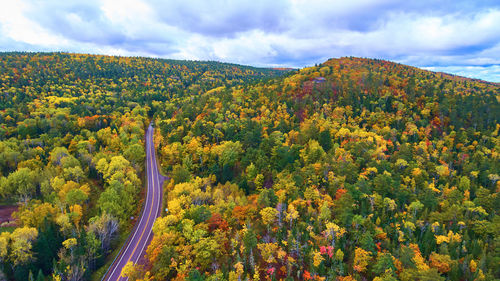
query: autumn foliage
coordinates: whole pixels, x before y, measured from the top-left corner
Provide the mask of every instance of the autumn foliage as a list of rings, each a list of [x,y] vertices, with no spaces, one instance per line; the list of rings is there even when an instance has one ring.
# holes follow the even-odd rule
[[[499,149],[500,85],[428,71],[386,61],[356,58],[331,59],[319,65],[289,72],[209,62],[189,62],[153,59],[65,54],[4,53],[0,55],[0,192],[3,201],[19,202],[16,231],[0,234],[0,269],[9,279],[28,280],[32,276],[57,280],[88,280],[105,261],[111,250],[119,246],[116,235],[127,231],[140,209],[144,152],[144,128],[152,119],[156,129],[154,139],[162,172],[170,177],[164,187],[164,212],[155,224],[145,266],[128,265],[124,273],[132,279],[145,280],[493,280],[500,275],[500,221],[498,215],[500,183]]]

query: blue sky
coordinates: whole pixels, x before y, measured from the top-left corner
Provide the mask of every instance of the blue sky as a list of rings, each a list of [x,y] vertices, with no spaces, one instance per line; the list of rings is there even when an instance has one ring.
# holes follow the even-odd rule
[[[146,56],[181,59],[213,60],[260,66],[279,66],[302,67],[320,63],[332,57],[355,56],[385,59],[437,71],[441,71],[500,83],[500,0],[463,1],[459,0],[412,0],[406,1],[384,0],[375,1],[369,0],[330,1],[308,0],[190,0],[179,1],[161,0],[17,0],[4,2],[0,11],[0,51],[61,51],[118,55]]]

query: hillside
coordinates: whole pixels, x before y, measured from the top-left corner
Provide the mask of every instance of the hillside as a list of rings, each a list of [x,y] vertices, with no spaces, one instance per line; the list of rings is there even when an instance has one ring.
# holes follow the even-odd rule
[[[263,83],[226,88],[194,97],[180,104],[167,101],[163,110],[154,115],[161,132],[156,137],[163,167],[173,177],[166,194],[168,212],[155,224],[155,236],[148,250],[150,267],[132,269],[130,275],[142,276],[148,270],[155,279],[188,280],[245,280],[249,279],[346,280],[489,280],[499,277],[499,204],[499,101],[500,87],[496,84],[435,73],[385,61],[354,58],[331,59],[316,67],[306,68]]]
[[[114,257],[107,257],[122,241],[118,237],[126,237],[142,204],[140,192],[143,188],[144,156],[144,131],[154,111],[162,109],[163,101],[175,101],[191,95],[197,95],[214,88],[254,82],[283,73],[281,71],[218,63],[56,53],[0,53],[0,196],[3,204],[18,204],[19,210],[15,215],[17,227],[14,231],[8,222],[0,227],[0,279],[28,280],[30,276],[58,280],[88,280],[93,272]]]
[[[129,231],[142,204],[140,192],[144,185],[144,130],[151,119],[157,129],[154,141],[163,173],[172,177],[164,186],[164,214],[156,221],[145,265],[125,268],[130,280],[490,280],[500,277],[500,219],[498,215],[500,176],[500,88],[498,84],[432,72],[386,61],[356,58],[331,59],[319,65],[299,70],[258,68],[220,63],[54,53],[1,53],[0,60],[0,194],[3,204],[19,204],[16,230],[0,227],[0,270],[10,280],[29,280],[30,275],[41,280],[95,280]]]

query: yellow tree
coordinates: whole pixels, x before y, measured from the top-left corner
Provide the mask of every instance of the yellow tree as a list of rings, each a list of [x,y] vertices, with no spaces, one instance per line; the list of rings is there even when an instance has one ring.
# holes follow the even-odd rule
[[[329,239],[331,239],[331,243],[333,248],[335,247],[335,242],[337,237],[338,238],[342,237],[345,233],[346,232],[345,228],[343,228],[332,222],[328,222],[327,224],[326,222],[326,229],[324,232],[325,236]]]
[[[299,217],[299,213],[296,210],[293,204],[291,204],[288,206],[288,210],[286,215],[286,219],[290,221],[290,227],[292,226],[292,222]]]
[[[360,272],[360,273],[365,271],[371,259],[371,255],[370,252],[364,250],[364,249],[357,247],[355,250],[355,254],[353,267],[355,271]]]
[[[266,207],[260,211],[264,225],[266,225],[269,233],[272,224],[274,223],[277,217],[278,213],[278,211],[274,208],[270,207]]]
[[[22,227],[16,229],[10,236],[11,241],[10,250],[10,259],[14,265],[24,264],[28,262],[33,259],[32,245],[33,241],[37,238],[38,232],[36,228],[28,227]]]

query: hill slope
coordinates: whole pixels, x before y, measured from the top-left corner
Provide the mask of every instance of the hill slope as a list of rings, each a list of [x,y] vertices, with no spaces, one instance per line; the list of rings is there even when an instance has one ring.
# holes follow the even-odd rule
[[[210,280],[255,278],[315,280],[332,279],[433,280],[491,279],[499,275],[500,219],[497,213],[500,202],[499,151],[500,87],[496,84],[435,73],[385,61],[353,58],[331,59],[316,67],[306,68],[257,85],[223,88],[178,103],[165,101],[165,111],[156,112],[155,118],[161,133],[156,136],[163,168],[172,175],[166,198],[168,211],[154,226],[155,235],[149,250],[150,272],[158,279],[205,279]]]
[[[154,226],[154,238],[148,250],[148,265],[127,269],[128,276],[142,278],[147,272],[158,280],[232,280],[239,279],[356,280],[418,280],[491,280],[500,275],[499,200],[500,182],[499,140],[500,88],[497,84],[426,71],[385,61],[354,58],[333,59],[317,66],[289,72],[210,62],[193,62],[55,53],[4,53],[0,57],[0,195],[3,202],[18,201],[17,230],[0,233],[0,269],[9,279],[28,280],[30,275],[59,277],[63,280],[85,280],[107,261],[108,254],[116,247],[119,233],[126,233],[140,207],[144,153],[144,128],[152,117],[157,128],[155,138],[160,164],[173,180],[165,185],[165,212]]]
[[[93,272],[106,263],[109,254],[119,243],[117,236],[125,237],[141,207],[140,193],[143,188],[142,174],[144,170],[144,131],[154,110],[164,110],[163,101],[183,100],[215,88],[253,82],[283,73],[282,71],[210,62],[198,62],[56,53],[0,53],[0,198],[3,204],[19,203],[20,207],[15,217],[18,228],[11,232],[0,233],[0,276],[4,275],[10,280],[29,280],[30,274],[42,281],[45,275],[62,280],[88,280]],[[0,226],[0,231],[12,229]]]

